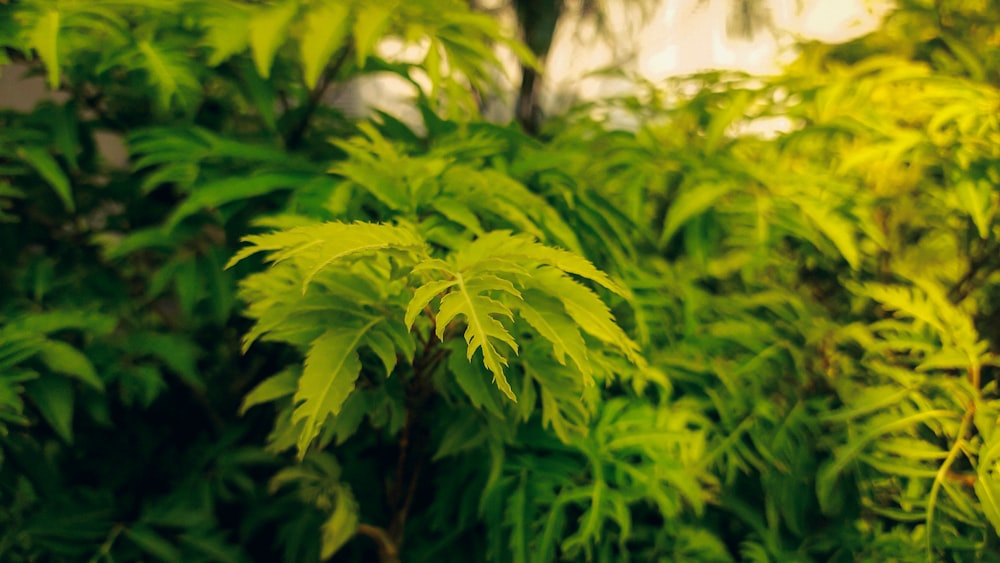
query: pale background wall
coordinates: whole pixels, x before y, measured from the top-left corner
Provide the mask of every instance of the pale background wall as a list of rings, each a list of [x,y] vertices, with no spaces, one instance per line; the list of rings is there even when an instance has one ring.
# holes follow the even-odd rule
[[[598,71],[611,67],[652,81],[713,69],[740,70],[756,74],[778,73],[782,62],[794,56],[794,44],[797,39],[816,39],[835,42],[848,40],[873,30],[891,4],[888,0],[765,0],[761,2],[766,22],[749,37],[742,37],[727,30],[727,23],[739,0],[609,0],[607,27],[597,30],[593,21],[568,15],[560,20],[547,61],[540,104],[547,114],[557,113],[575,101],[590,100],[623,93],[631,85],[630,81],[595,75]],[[412,86],[397,77],[387,75],[368,77],[328,101],[360,113],[364,104],[416,120],[418,116],[406,102],[413,95]],[[515,87],[511,85],[507,97],[488,107],[488,116],[499,121],[511,120]],[[508,57],[508,75],[517,76],[515,61]],[[390,46],[389,52],[401,52],[398,46]],[[506,13],[507,22],[513,22],[511,15]]]
[[[598,31],[592,22],[569,15],[560,20],[547,62],[541,102],[544,111],[555,114],[577,100],[591,100],[622,93],[631,82],[592,74],[609,66],[653,81],[710,69],[735,69],[757,74],[777,73],[782,60],[795,55],[793,45],[798,37],[840,42],[875,28],[888,5],[886,0],[763,0],[763,24],[748,37],[726,28],[738,0],[647,0],[643,2],[607,1],[607,25]],[[387,75],[368,77],[329,95],[326,100],[359,117],[375,106],[415,123],[420,120],[409,103],[413,87],[398,78]],[[24,77],[24,67],[9,65],[0,69],[0,107],[26,111],[41,99],[62,96],[47,91],[42,77]],[[119,166],[126,161],[120,138],[105,134],[98,138],[108,162]],[[490,105],[489,117],[505,122],[512,117],[513,84],[508,94]],[[383,50],[405,56],[407,50],[389,41]],[[508,75],[516,76],[515,63],[508,57]],[[499,15],[513,22],[509,13]]]

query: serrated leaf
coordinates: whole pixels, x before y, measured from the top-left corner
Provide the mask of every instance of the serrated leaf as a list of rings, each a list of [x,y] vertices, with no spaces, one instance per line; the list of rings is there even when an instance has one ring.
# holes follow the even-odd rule
[[[156,90],[158,106],[164,109],[169,108],[172,100],[176,97],[179,101],[181,106],[187,106],[188,99],[184,95],[199,91],[201,82],[193,72],[188,57],[183,51],[176,49],[169,49],[145,40],[141,40],[137,42],[138,51],[142,56],[141,63],[147,74],[149,82]]]
[[[52,115],[50,124],[54,143],[60,153],[66,160],[72,172],[79,172],[79,164],[77,154],[80,150],[79,141],[79,126],[76,113],[76,102],[71,102],[51,107]]]
[[[485,374],[480,372],[480,368],[470,362],[462,356],[461,351],[462,345],[460,341],[456,341],[452,343],[448,361],[449,370],[454,377],[460,388],[465,392],[475,409],[483,409],[498,417],[503,417],[503,410],[499,402],[496,388],[487,384]]]
[[[590,261],[574,253],[560,249],[546,246],[539,243],[533,243],[525,249],[525,255],[570,274],[577,275],[592,281],[617,294],[624,297],[628,296],[628,290],[611,280],[609,276],[595,267]]]
[[[303,75],[306,85],[310,88],[314,88],[334,52],[343,47],[350,25],[350,4],[335,1],[313,2],[304,16],[304,30],[299,38],[300,56],[303,68]]]
[[[594,282],[619,295],[627,296],[627,290],[616,283],[606,274],[598,269],[588,260],[572,252],[544,245],[536,241],[531,235],[525,234],[514,235],[507,231],[493,231],[478,238],[467,247],[458,252],[455,259],[456,266],[464,270],[475,268],[476,262],[482,262],[493,268],[494,261],[504,259],[517,263],[536,262],[550,266],[571,274],[577,275]]]
[[[968,213],[977,229],[979,236],[983,239],[988,239],[994,213],[993,200],[994,188],[987,179],[967,179],[959,183],[953,190],[961,209]]]
[[[298,4],[294,2],[286,2],[274,7],[263,8],[254,13],[249,22],[249,41],[255,66],[261,77],[268,78],[277,50],[284,43],[290,22],[298,10]]]
[[[292,415],[292,424],[303,423],[297,443],[300,460],[304,456],[310,443],[319,434],[321,426],[329,416],[336,416],[348,396],[352,393],[361,368],[358,350],[367,332],[378,321],[373,321],[363,326],[354,328],[343,327],[329,329],[312,343],[306,358],[304,370],[294,397],[296,407]]]
[[[403,324],[395,322],[386,322],[379,327],[391,338],[397,350],[397,359],[400,355],[407,363],[411,363],[416,352],[416,342],[407,328]]]
[[[852,291],[868,296],[881,304],[888,309],[895,311],[897,316],[904,315],[925,323],[932,327],[940,334],[945,334],[947,330],[937,313],[936,307],[928,298],[925,293],[916,288],[895,285],[867,283],[862,286],[848,286]]]
[[[509,495],[505,509],[505,522],[511,526],[510,546],[513,558],[512,563],[526,563],[531,560],[529,549],[530,537],[528,529],[532,521],[529,511],[530,504],[527,499],[527,489],[528,477],[527,470],[522,470],[514,491]]]
[[[418,315],[428,306],[431,301],[445,290],[457,284],[456,280],[441,280],[428,282],[417,289],[408,304],[404,318],[404,323],[408,329],[411,329]]]
[[[182,262],[178,263],[173,271],[174,285],[181,311],[185,318],[191,318],[195,307],[202,293],[203,287],[203,277],[199,271],[198,261],[192,257]]]
[[[479,219],[465,203],[443,196],[435,197],[432,203],[433,207],[446,218],[460,225],[472,233],[478,235],[482,235],[484,231]]]
[[[506,357],[497,350],[495,342],[501,342],[507,345],[516,353],[518,349],[516,342],[498,318],[503,317],[513,320],[513,312],[499,301],[475,292],[461,273],[456,273],[454,290],[442,298],[437,317],[437,337],[442,340],[448,324],[459,315],[463,317],[467,326],[465,337],[467,348],[467,359],[471,361],[477,349],[482,351],[484,365],[493,375],[498,388],[513,401],[517,400],[504,373],[504,368],[508,363]]]
[[[817,498],[822,511],[827,514],[833,504],[832,499],[837,481],[840,475],[864,450],[871,442],[880,437],[901,430],[906,429],[927,420],[955,417],[955,413],[947,410],[937,409],[917,413],[897,420],[893,420],[870,428],[863,434],[855,438],[838,449],[833,460],[824,465],[818,474],[816,482]]]
[[[235,255],[226,266],[228,268],[247,257],[262,251],[270,251],[269,260],[276,263],[298,256],[304,263],[315,264],[303,280],[303,291],[307,288],[309,281],[324,268],[337,261],[361,254],[381,250],[396,250],[423,253],[426,245],[421,238],[410,230],[394,226],[358,223],[352,224],[332,222],[322,224],[299,227],[271,234],[247,236],[242,240],[250,244]]]
[[[639,354],[639,346],[615,323],[612,313],[605,303],[592,291],[552,268],[539,268],[527,283],[561,301],[567,313],[581,329],[595,337],[618,348],[631,362],[641,366],[646,364]]]
[[[460,454],[482,446],[489,437],[488,432],[479,414],[465,409],[462,414],[458,414],[450,421],[441,438],[432,459],[436,462],[442,459]]]
[[[46,334],[63,330],[80,330],[88,333],[105,335],[111,332],[117,324],[117,320],[113,317],[85,311],[63,310],[31,314],[11,320],[0,329],[0,342],[21,332],[31,332],[41,334]]]
[[[812,222],[814,226],[818,230],[835,245],[837,249],[852,268],[857,269],[860,264],[860,254],[857,244],[855,226],[835,211],[824,207],[818,202],[803,199],[796,200],[796,204]]]
[[[554,359],[563,365],[567,364],[565,358],[569,356],[586,381],[591,381],[593,370],[587,352],[586,344],[577,326],[567,314],[559,300],[535,291],[526,295],[524,302],[518,307],[518,314],[552,345]]]

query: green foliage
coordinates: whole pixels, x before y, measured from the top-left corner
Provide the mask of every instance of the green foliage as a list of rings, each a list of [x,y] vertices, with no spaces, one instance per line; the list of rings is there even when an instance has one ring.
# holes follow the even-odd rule
[[[491,560],[496,561],[756,561],[993,560],[1000,530],[1000,399],[997,390],[1000,138],[996,10],[987,2],[901,2],[880,31],[842,45],[806,44],[784,75],[761,79],[719,72],[636,89],[637,95],[586,106],[550,122],[541,138],[477,118],[476,98],[495,83],[498,43],[532,60],[493,20],[457,0],[388,3],[316,0],[197,2],[20,0],[0,11],[2,72],[39,74],[60,96],[27,112],[0,113],[0,441],[0,559],[7,561]],[[389,72],[415,84],[422,123],[416,130],[389,114],[353,120],[323,102],[326,90],[363,75]],[[129,160],[123,167],[105,154],[108,138],[123,143]],[[409,60],[388,56],[387,40],[415,48]],[[754,132],[778,119],[781,131]]]
[[[388,378],[392,376],[399,359],[410,365],[425,362],[434,341],[447,342],[463,323],[466,359],[470,361],[478,354],[500,392],[513,402],[518,400],[504,371],[520,348],[511,331],[519,320],[521,337],[547,340],[556,363],[576,370],[583,385],[591,384],[597,371],[604,380],[607,376],[589,357],[584,333],[620,352],[632,362],[641,362],[637,345],[614,323],[609,310],[594,292],[567,275],[574,274],[621,293],[622,289],[586,260],[574,254],[537,243],[529,236],[493,231],[442,258],[434,257],[427,242],[410,229],[385,225],[332,223],[305,225],[272,234],[247,236],[250,245],[233,258],[231,265],[264,250],[273,266],[268,272],[251,275],[243,282],[241,294],[257,324],[248,334],[244,347],[260,337],[309,348],[293,400],[292,426],[302,422],[297,444],[302,457],[328,417],[336,418],[351,395],[362,368],[357,350],[367,348],[381,360]],[[322,311],[339,313],[324,322],[312,314]],[[421,341],[425,347],[415,356]],[[417,342],[409,333],[417,331]]]

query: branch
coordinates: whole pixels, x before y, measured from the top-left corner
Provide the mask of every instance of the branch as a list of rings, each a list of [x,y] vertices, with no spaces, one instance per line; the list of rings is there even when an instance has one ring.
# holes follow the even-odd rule
[[[399,552],[398,547],[385,530],[378,527],[362,523],[357,525],[356,533],[367,536],[373,539],[378,546],[379,554],[379,558],[382,563],[393,563],[399,561]]]
[[[997,244],[992,244],[987,246],[981,254],[972,260],[966,273],[950,290],[948,296],[953,303],[959,303],[965,299],[971,293],[974,288],[972,282],[981,274],[985,272],[988,276],[997,266],[997,255],[1000,250]]]
[[[310,120],[318,107],[323,96],[334,80],[351,53],[350,47],[343,49],[332,65],[328,66],[321,78],[320,82],[310,93],[307,103],[299,120],[286,137],[285,146],[290,149],[295,148],[302,140],[309,125]]]
[[[447,355],[448,350],[440,347],[440,342],[430,333],[420,354],[413,363],[413,375],[406,387],[405,403],[406,417],[399,436],[397,460],[394,477],[387,485],[386,498],[391,515],[387,536],[398,553],[405,537],[405,524],[414,499],[421,471],[426,454],[426,439],[422,416],[426,405],[433,392],[433,386],[430,381],[430,377]],[[382,558],[383,562],[390,560]]]

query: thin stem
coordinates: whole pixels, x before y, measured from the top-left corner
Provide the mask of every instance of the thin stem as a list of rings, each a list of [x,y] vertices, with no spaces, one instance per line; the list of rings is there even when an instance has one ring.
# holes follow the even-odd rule
[[[332,85],[341,68],[346,62],[351,51],[348,47],[340,51],[340,53],[336,60],[329,66],[323,74],[318,85],[311,91],[302,115],[286,138],[285,144],[287,148],[294,148],[302,141],[310,121],[327,89]]]
[[[998,245],[994,244],[990,244],[985,247],[978,257],[973,258],[965,275],[953,286],[949,292],[949,297],[953,303],[959,303],[964,300],[975,287],[972,282],[983,273],[989,275],[997,266],[996,262],[998,250]]]
[[[379,558],[382,563],[393,563],[399,561],[399,552],[398,547],[386,530],[372,525],[362,523],[357,526],[356,533],[372,538],[378,546],[379,554]]]
[[[106,539],[102,544],[99,549],[89,561],[89,563],[94,563],[106,558],[110,560],[109,556],[112,548],[118,536],[125,530],[125,526],[121,523],[117,523],[111,529]]]
[[[433,334],[433,329],[423,342],[423,348],[413,364],[413,375],[407,386],[405,403],[406,418],[398,439],[398,454],[394,476],[387,486],[387,500],[391,514],[389,527],[386,533],[394,548],[394,552],[381,558],[383,562],[396,560],[386,557],[397,557],[405,538],[405,526],[416,492],[424,459],[425,447],[422,430],[422,416],[426,404],[433,392],[430,377],[447,355],[448,350],[440,346],[441,342]]]
[[[948,476],[950,468],[960,452],[967,432],[975,411],[975,405],[971,404],[962,419],[955,442],[949,451],[947,456],[940,467],[935,477],[929,496],[926,520],[927,556],[929,561],[933,561],[933,529],[934,515],[937,498],[941,485]]]

